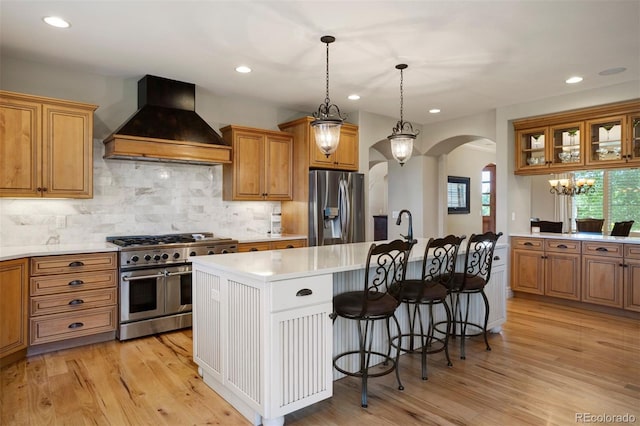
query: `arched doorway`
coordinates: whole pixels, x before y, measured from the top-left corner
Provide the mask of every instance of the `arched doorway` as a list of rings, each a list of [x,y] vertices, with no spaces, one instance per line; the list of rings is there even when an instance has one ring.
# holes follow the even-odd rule
[[[482,213],[482,232],[496,232],[496,218],[495,209],[496,201],[495,203],[496,193],[495,187],[496,177],[496,165],[492,163],[484,167],[482,171],[481,193]]]

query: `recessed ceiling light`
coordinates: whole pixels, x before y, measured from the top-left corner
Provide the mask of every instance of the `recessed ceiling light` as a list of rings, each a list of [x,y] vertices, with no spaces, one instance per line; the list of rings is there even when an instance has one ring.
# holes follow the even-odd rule
[[[70,23],[63,19],[59,17],[53,16],[43,17],[43,21],[48,24],[55,27],[60,28],[68,28],[70,27]]]
[[[440,113],[441,111],[441,110],[437,108],[434,108],[429,110],[429,113],[434,114]]]
[[[610,68],[599,72],[599,75],[604,76],[612,75],[624,72],[627,69],[624,67],[616,67],[614,68]]]
[[[351,100],[359,100],[360,98],[360,96],[356,94],[352,94],[348,96],[348,99]]]
[[[242,65],[235,68],[236,71],[240,73],[249,73],[252,71],[250,67]]]
[[[567,84],[573,84],[578,83],[584,80],[582,79],[584,78],[577,76],[573,76],[569,78],[566,81]]]

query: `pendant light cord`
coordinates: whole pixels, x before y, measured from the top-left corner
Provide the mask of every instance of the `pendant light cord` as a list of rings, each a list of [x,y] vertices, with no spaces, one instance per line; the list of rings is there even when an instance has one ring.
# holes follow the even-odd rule
[[[326,91],[325,104],[328,105],[330,104],[329,93],[329,43],[326,43]]]
[[[400,79],[400,122],[403,123],[403,69],[400,69],[401,78]]]

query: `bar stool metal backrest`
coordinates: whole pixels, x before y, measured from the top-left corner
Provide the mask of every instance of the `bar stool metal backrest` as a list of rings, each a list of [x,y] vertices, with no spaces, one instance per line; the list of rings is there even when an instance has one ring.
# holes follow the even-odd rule
[[[489,314],[489,303],[483,288],[489,283],[494,251],[497,241],[503,232],[496,234],[490,231],[483,234],[473,234],[468,241],[465,256],[465,263],[463,272],[455,272],[450,288],[453,308],[452,336],[461,336],[461,344],[460,349],[461,359],[465,359],[465,343],[466,337],[483,334],[487,351],[491,350],[487,338],[487,326]],[[485,313],[483,325],[469,320],[470,295],[478,292],[482,297],[485,307]],[[466,293],[466,303],[464,303],[464,319],[460,301],[460,297]],[[470,334],[466,332],[469,326],[482,331]]]
[[[358,324],[359,345],[357,350],[352,350],[336,355],[333,362],[335,369],[343,374],[361,378],[361,407],[367,407],[367,382],[369,377],[376,377],[388,374],[395,370],[399,390],[404,389],[399,376],[398,365],[400,350],[396,351],[395,357],[390,357],[390,349],[385,348],[384,353],[371,345],[375,330],[374,323],[379,320],[385,320],[387,338],[390,342],[390,319],[393,319],[399,332],[400,327],[394,312],[400,303],[389,293],[390,287],[397,282],[405,279],[408,261],[414,241],[395,240],[388,243],[372,244],[368,252],[364,274],[364,288],[360,291],[352,291],[339,294],[333,297],[334,312],[333,319],[340,317],[352,320],[356,320]],[[339,365],[341,360],[348,361],[345,357],[358,354],[358,360],[356,369],[350,369]],[[381,370],[377,369],[373,372],[368,372],[373,358],[373,362],[382,360],[387,367]]]
[[[422,262],[421,277],[417,279],[408,279],[398,282],[392,292],[399,302],[406,305],[408,330],[392,339],[392,345],[396,347],[400,346],[402,351],[411,353],[420,351],[422,356],[422,379],[427,381],[427,355],[439,352],[445,351],[448,366],[452,366],[448,350],[448,341],[451,318],[451,312],[446,300],[449,286],[454,274],[456,261],[460,245],[466,236],[458,237],[454,235],[449,235],[443,238],[431,238],[426,245]],[[434,305],[442,305],[447,325],[444,333],[435,334],[433,309]],[[429,320],[426,325],[420,306],[428,306]],[[402,344],[404,337],[408,337],[408,344],[404,346]]]

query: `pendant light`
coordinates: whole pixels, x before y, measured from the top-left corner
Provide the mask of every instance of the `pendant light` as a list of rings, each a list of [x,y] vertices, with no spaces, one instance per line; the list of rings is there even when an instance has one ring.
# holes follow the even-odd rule
[[[420,131],[414,131],[412,124],[408,122],[403,122],[403,70],[407,68],[408,64],[399,64],[394,67],[400,71],[400,121],[398,121],[392,131],[392,135],[388,136],[388,138],[391,144],[391,151],[394,158],[403,166],[405,162],[409,160],[412,154],[413,146],[413,142]]]
[[[322,36],[321,41],[326,44],[326,96],[323,104],[318,107],[318,111],[312,116],[316,119],[310,123],[314,130],[315,140],[318,147],[327,157],[331,154],[336,151],[339,143],[340,133],[340,129],[346,117],[341,115],[338,106],[330,103],[329,94],[329,44],[335,42],[335,37],[331,36]]]

